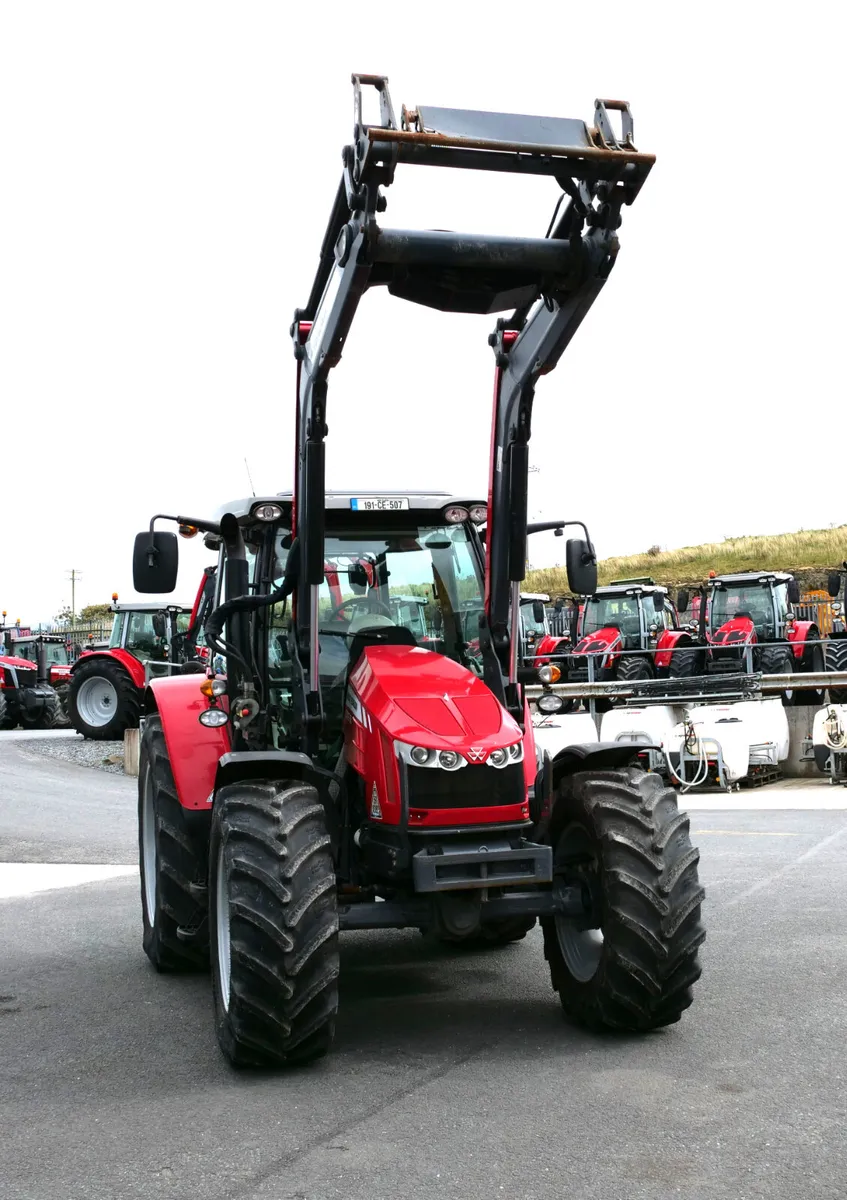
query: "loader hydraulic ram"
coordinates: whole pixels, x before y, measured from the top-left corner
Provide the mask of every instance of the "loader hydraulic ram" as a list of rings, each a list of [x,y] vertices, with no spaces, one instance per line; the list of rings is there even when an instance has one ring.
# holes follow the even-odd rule
[[[615,265],[622,208],[635,200],[654,160],[634,148],[630,109],[622,102],[596,101],[593,122],[419,107],[396,118],[384,77],[354,76],[355,125],[307,305],[295,314],[292,331],[297,368],[295,491],[231,503],[207,521],[177,516],[220,547],[219,595],[205,630],[211,653],[226,659],[226,673],[156,680],[147,688],[139,783],[139,822],[145,950],[160,970],[211,962],[217,1034],[232,1063],[288,1065],[319,1057],[330,1047],[338,1007],[339,930],[409,926],[453,942],[503,944],[524,937],[539,920],[553,985],[567,1014],[591,1027],[648,1030],[676,1021],[690,1002],[703,936],[696,852],[673,792],[637,766],[638,745],[570,746],[551,759],[537,753],[519,667],[520,590],[526,563],[528,448],[535,383],[554,368]],[[491,339],[496,364],[488,499],[428,493],[327,493],[324,468],[329,373],[338,363],[361,297],[375,285],[409,301],[451,312],[512,314],[498,321]],[[493,188],[502,172],[549,176],[561,193],[547,237],[529,238],[381,228],[377,220],[399,167],[488,171]],[[138,591],[169,591],[176,580],[176,537],[152,525],[136,539],[134,574]],[[568,583],[575,594],[592,595],[597,565],[585,525],[567,544]],[[381,120],[363,122],[362,93],[375,88]],[[467,631],[467,612],[479,612],[477,638]]]

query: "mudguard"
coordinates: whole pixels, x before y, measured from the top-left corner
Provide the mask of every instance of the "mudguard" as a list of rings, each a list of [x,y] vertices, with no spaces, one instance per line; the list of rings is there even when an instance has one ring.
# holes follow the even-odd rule
[[[659,750],[659,746],[651,746],[641,743],[601,742],[590,744],[579,744],[565,747],[558,751],[552,762],[553,785],[556,789],[562,779],[579,771],[619,770],[631,763],[647,750]]]
[[[90,651],[80,656],[70,669],[71,677],[80,665],[91,663],[95,659],[106,659],[120,664],[130,676],[135,686],[140,689],[145,687],[145,670],[143,665],[138,659],[128,652],[120,648],[97,651]]]
[[[692,641],[689,633],[683,630],[665,629],[658,638],[654,660],[654,664],[657,669],[670,667],[672,651],[682,645],[691,645]]]
[[[795,659],[802,662],[807,646],[807,641],[813,641],[819,638],[819,633],[814,623],[810,621],[794,621],[786,633],[786,639],[791,646]]]
[[[208,810],[211,806],[220,760],[231,750],[230,725],[211,729],[200,724],[198,715],[209,706],[209,700],[199,691],[202,680],[195,674],[162,678],[152,681],[145,692],[144,711],[147,716],[157,712],[160,716],[179,802],[185,808],[191,810]]]

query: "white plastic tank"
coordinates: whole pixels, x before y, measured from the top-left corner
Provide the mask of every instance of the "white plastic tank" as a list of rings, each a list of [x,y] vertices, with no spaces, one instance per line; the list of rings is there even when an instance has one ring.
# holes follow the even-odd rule
[[[615,708],[603,714],[601,719],[600,740],[604,742],[629,741],[660,746],[682,717],[682,710],[676,707],[667,705]]]
[[[700,745],[704,748],[706,756],[713,762],[717,759],[716,747],[720,748],[727,783],[735,782],[747,775],[751,764],[771,763],[775,764],[788,758],[789,731],[786,713],[779,697],[765,700],[695,706],[688,711],[688,718],[698,742],[698,748],[688,747],[688,753],[698,753]],[[667,740],[666,749],[678,754],[685,736],[685,723],[679,723]]]

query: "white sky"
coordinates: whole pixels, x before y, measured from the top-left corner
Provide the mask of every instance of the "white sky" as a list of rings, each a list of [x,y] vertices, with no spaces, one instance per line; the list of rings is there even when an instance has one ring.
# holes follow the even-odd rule
[[[738,535],[841,523],[844,249],[839,236],[845,177],[842,97],[844,20],[840,6],[739,3],[401,5],[109,3],[0,4],[0,397],[3,500],[0,606],[27,623],[50,618],[70,597],[68,570],[81,571],[77,605],[131,597],[131,544],[153,511],[208,514],[222,501],[247,493],[246,454],[258,493],[291,486],[294,366],[288,332],[293,309],[306,301],[352,122],[350,70],[388,73],[395,108],[423,103],[590,118],[596,94],[630,99],[639,149],[655,151],[659,161],[633,209],[625,210],[621,253],[610,281],[554,375],[540,382],[534,412],[532,515],[586,518],[601,556]],[[492,361],[486,338],[495,318],[443,316],[376,292],[366,297],[329,393],[328,484],[363,491],[411,486],[486,491]],[[557,194],[554,184],[404,169],[388,192],[387,224],[543,234]],[[201,547],[184,543],[179,597],[193,598]],[[545,534],[532,540],[533,565],[556,562],[563,543]]]

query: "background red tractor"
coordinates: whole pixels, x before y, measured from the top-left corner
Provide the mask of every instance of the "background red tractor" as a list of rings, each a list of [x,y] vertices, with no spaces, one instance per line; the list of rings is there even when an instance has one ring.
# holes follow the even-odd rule
[[[49,671],[44,644],[37,647],[33,658],[18,653],[18,640],[33,639],[30,631],[16,626],[12,628],[0,627],[0,730],[12,729],[19,725],[26,729],[47,729],[56,727],[62,720],[62,710],[59,698],[49,681]]]
[[[593,662],[594,678],[601,681],[646,679],[671,675],[694,674],[691,662],[680,652],[695,643],[690,630],[682,626],[667,589],[647,576],[633,579],[614,581],[586,599],[578,618],[576,643],[569,661],[567,674],[570,681],[583,681],[589,678],[589,660]]]
[[[760,672],[768,675],[824,671],[826,660],[819,628],[814,621],[797,619],[792,609],[800,601],[799,586],[790,573],[763,571],[711,576],[700,592],[698,609],[699,635],[694,648],[681,650],[679,656],[684,668],[680,674],[730,674]],[[819,706],[823,702],[824,690],[790,689],[783,693],[784,704]],[[690,595],[682,590],[677,598],[680,609],[688,609]]]
[[[67,638],[63,635],[33,634],[28,631],[17,637],[14,630],[11,642],[12,653],[18,658],[25,659],[38,667],[40,655],[44,657],[42,664],[44,676],[41,682],[47,682],[55,691],[59,701],[59,711],[56,718],[52,723],[55,727],[67,726],[69,722],[67,711],[68,693],[71,669],[71,658]]]
[[[171,604],[132,603],[111,605],[115,616],[109,648],[83,652],[71,668],[68,696],[68,714],[72,727],[86,738],[101,740],[121,738],[125,730],[139,726],[142,693],[150,678],[173,673],[195,658],[203,620],[213,601],[215,568],[208,568],[201,582],[193,609]]]

